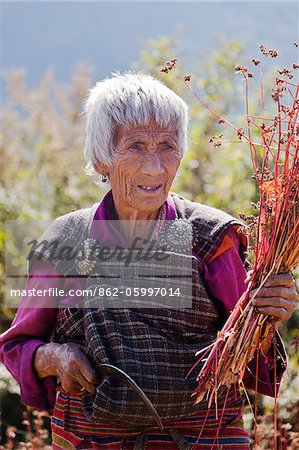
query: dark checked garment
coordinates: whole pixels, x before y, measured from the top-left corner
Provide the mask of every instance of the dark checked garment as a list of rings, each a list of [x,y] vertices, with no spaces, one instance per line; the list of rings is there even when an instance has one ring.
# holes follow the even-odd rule
[[[174,200],[178,217],[182,222],[191,224],[193,230],[192,255],[179,254],[175,251],[181,234],[165,241],[170,245],[167,249],[169,258],[153,271],[153,285],[157,284],[161,273],[165,274],[164,287],[181,288],[182,279],[166,277],[172,267],[191,267],[191,278],[183,278],[185,283],[189,284],[191,307],[169,308],[158,307],[98,308],[92,307],[97,298],[85,298],[83,307],[59,308],[56,328],[53,340],[57,342],[77,342],[85,345],[92,364],[96,370],[102,362],[113,364],[127,372],[144,391],[158,411],[169,437],[180,449],[187,449],[194,440],[186,440],[183,434],[187,419],[190,429],[190,419],[196,421],[197,435],[199,431],[199,422],[206,427],[205,434],[200,448],[211,448],[217,434],[220,448],[249,448],[247,435],[240,423],[242,399],[235,385],[228,391],[223,388],[218,395],[218,412],[213,406],[210,411],[206,402],[195,405],[191,396],[197,385],[195,374],[185,377],[196,361],[195,353],[210,344],[215,338],[219,327],[218,314],[205,286],[201,264],[194,253],[207,263],[214,254],[228,228],[238,222],[228,215],[175,196]],[[116,377],[106,376],[98,386],[94,401],[87,393],[81,397],[83,408],[76,407],[76,398],[68,397],[69,409],[74,411],[73,415],[68,415],[69,423],[65,423],[67,431],[75,433],[78,438],[92,435],[94,440],[90,447],[77,443],[75,448],[94,448],[98,438],[99,448],[114,448],[115,442],[105,441],[102,434],[112,429],[115,438],[118,434],[124,448],[131,448],[130,436],[136,437],[134,449],[151,448],[147,433],[151,430],[159,433],[161,447],[156,446],[152,448],[167,449],[167,439],[159,432],[151,415],[130,387]],[[87,238],[94,210],[90,208],[63,217],[42,239],[53,240],[59,235],[60,242],[78,250]],[[97,266],[86,278],[86,287],[92,289],[109,278],[108,286],[117,282],[124,270],[123,266],[114,262],[101,263],[101,278],[98,279]],[[73,262],[52,260],[50,253],[45,252],[43,258],[52,264],[66,276],[78,274]],[[67,448],[69,437],[65,435],[53,443],[53,448]],[[57,416],[66,394],[60,389],[57,396],[56,411]],[[136,274],[145,269],[147,263],[131,263],[130,268]],[[126,427],[126,438],[116,431],[118,426]],[[235,429],[226,435],[227,426],[234,424]],[[218,429],[220,416],[222,432]],[[234,432],[239,440],[235,441]],[[86,428],[86,418],[89,424]]]

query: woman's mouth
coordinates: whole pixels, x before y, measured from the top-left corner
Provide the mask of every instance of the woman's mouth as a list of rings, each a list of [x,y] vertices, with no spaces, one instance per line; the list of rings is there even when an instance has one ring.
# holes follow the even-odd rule
[[[163,185],[138,185],[138,188],[144,192],[149,193],[155,193],[159,192],[162,186]]]

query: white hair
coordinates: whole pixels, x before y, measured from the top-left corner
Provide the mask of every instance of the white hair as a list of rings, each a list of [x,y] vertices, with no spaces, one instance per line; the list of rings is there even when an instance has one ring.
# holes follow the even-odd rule
[[[84,155],[87,162],[86,167],[86,172],[91,175],[95,174],[95,163],[101,163],[109,166],[113,163],[114,155],[113,141],[114,132],[117,125],[146,125],[152,118],[162,127],[170,127],[178,131],[178,142],[182,157],[187,147],[188,107],[181,97],[157,79],[149,75],[127,72],[123,74],[116,73],[111,77],[98,82],[90,91],[84,105],[83,112],[86,118],[86,137]]]

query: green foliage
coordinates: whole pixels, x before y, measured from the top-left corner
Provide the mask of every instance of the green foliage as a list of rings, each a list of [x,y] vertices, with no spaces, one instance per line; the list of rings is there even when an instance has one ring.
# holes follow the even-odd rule
[[[2,226],[0,230],[0,246],[1,262],[0,267],[2,307],[0,311],[1,318],[10,317],[15,313],[3,305],[4,267],[4,224],[6,220],[47,220],[94,203],[102,197],[104,190],[89,179],[84,172],[85,163],[82,150],[84,146],[85,125],[81,115],[83,101],[91,85],[91,67],[81,64],[76,69],[70,82],[66,85],[57,82],[51,70],[47,72],[37,87],[29,88],[25,83],[25,72],[21,70],[8,71],[5,76],[6,88],[6,99],[1,111],[0,149],[1,167],[0,212]]]
[[[84,144],[84,122],[80,115],[83,101],[91,84],[91,69],[85,65],[81,65],[76,70],[69,84],[64,86],[56,81],[53,74],[50,70],[46,73],[38,87],[28,88],[25,84],[25,76],[24,71],[11,71],[6,74],[6,102],[1,111],[2,117],[0,156],[3,162],[2,169],[2,187],[1,192],[2,202],[5,206],[4,216],[8,214],[10,218],[31,219],[48,219],[97,200],[102,193],[92,182],[87,190],[85,186],[87,181],[84,171],[84,162],[82,151]]]

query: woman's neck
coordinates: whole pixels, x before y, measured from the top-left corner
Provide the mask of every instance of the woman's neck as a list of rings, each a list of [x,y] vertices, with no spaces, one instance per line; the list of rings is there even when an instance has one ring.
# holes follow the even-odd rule
[[[139,211],[134,214],[118,214],[116,209],[116,217],[119,222],[119,225],[121,232],[125,237],[128,242],[131,243],[138,238],[140,243],[143,242],[145,243],[151,236],[157,219],[158,219],[160,209],[152,213],[143,213]]]

